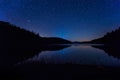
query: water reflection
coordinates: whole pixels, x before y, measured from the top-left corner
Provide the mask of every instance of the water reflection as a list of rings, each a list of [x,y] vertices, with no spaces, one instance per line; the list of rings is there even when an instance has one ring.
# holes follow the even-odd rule
[[[120,59],[119,48],[117,47],[113,47],[101,45],[85,45],[81,44],[83,45],[59,45],[47,46],[43,46],[37,49],[5,49],[0,49],[0,67],[6,67],[12,66],[17,64],[17,65],[29,63],[37,63],[42,64],[40,63],[47,64],[73,64],[90,65],[107,66],[120,66]]]
[[[112,56],[109,56],[105,51],[95,48],[91,47],[93,46],[87,45],[81,45],[77,46],[79,45],[76,46],[74,45],[70,47],[59,51],[45,51],[37,55],[32,58],[29,58],[26,62],[26,63],[30,62],[34,62],[35,64],[35,62],[40,63],[42,62],[48,64],[48,63],[57,64],[64,64],[68,63],[73,64],[90,65],[108,66],[120,66],[120,60]]]
[[[16,75],[17,77],[21,78],[24,78],[25,76],[25,80],[42,79],[46,79],[47,77],[47,80],[52,76],[53,78],[57,75],[59,74],[59,77],[61,77],[61,75],[70,79],[74,76],[76,80],[76,75],[83,78],[87,78],[93,76],[93,78],[97,76],[99,77],[103,76],[106,77],[106,75],[112,76],[117,74],[119,78],[119,74],[118,69],[120,66],[120,59],[115,57],[111,56],[103,50],[95,47],[96,46],[98,47],[97,45],[94,45],[94,47],[89,45],[56,45],[52,46],[44,46],[38,49],[2,49],[0,50],[1,54],[0,53],[0,76],[1,74],[10,78],[11,78],[12,75],[13,79]],[[68,67],[59,66],[59,65],[55,67],[56,66],[44,66],[40,65],[43,63],[44,64],[49,64],[49,63],[53,64],[82,64],[74,67],[71,67],[68,65]],[[103,47],[100,45],[99,45],[99,47]],[[115,66],[113,67],[111,69],[111,66]],[[2,69],[1,67],[2,65],[3,67]],[[14,80],[18,80],[18,78],[17,79]],[[9,67],[11,68],[8,68]]]
[[[92,47],[100,49],[105,51],[108,55],[118,58],[120,58],[120,47],[118,45],[114,46],[116,45],[112,46],[109,46],[106,45],[102,46],[92,46]]]
[[[39,49],[35,49],[31,48],[33,49],[27,48],[18,48],[20,49],[16,48],[17,49],[13,48],[15,49],[11,48],[8,49],[7,47],[6,49],[0,48],[0,67],[11,67],[18,63],[26,60],[33,57],[35,55],[39,54],[44,51],[52,51],[61,50],[70,46],[71,45],[58,45],[60,46],[54,45],[50,45],[52,46],[44,46],[37,48]]]

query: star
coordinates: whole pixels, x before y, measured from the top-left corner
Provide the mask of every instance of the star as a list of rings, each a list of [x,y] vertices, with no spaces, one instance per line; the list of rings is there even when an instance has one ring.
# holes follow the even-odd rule
[[[27,22],[30,23],[31,21],[32,20],[28,19]]]

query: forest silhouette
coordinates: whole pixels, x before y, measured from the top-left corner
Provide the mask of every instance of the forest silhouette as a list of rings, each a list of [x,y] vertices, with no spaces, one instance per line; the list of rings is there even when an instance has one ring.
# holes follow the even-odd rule
[[[41,64],[45,64],[45,62],[37,63],[27,63],[20,65],[14,66],[20,62],[23,62],[44,51],[51,51],[60,50],[68,47],[71,45],[60,45],[63,44],[72,44],[72,42],[61,38],[51,37],[50,38],[46,37],[42,37],[38,34],[35,33],[19,27],[14,25],[7,22],[0,21],[0,45],[0,68],[0,76],[2,76],[2,78],[16,79],[18,80],[18,78],[25,78],[23,77],[25,74],[28,79],[34,79],[34,77],[46,79],[45,78],[50,78],[55,76],[58,74],[62,75],[62,77],[66,76],[70,78],[71,80],[71,77],[77,78],[77,76],[84,78],[89,78],[92,76],[93,78],[98,77],[104,77],[108,78],[114,74],[117,78],[117,75],[119,78],[119,73],[117,69],[112,68],[87,65],[80,65],[77,67],[72,67],[68,66],[64,68],[64,67],[59,66],[55,67],[46,66],[46,67],[39,65]],[[99,43],[106,44],[103,46],[92,46],[96,48],[102,49],[107,53],[111,55],[117,56],[118,59],[119,57],[119,47],[115,48],[113,45],[120,44],[120,37],[119,39],[120,32],[120,28],[116,30],[108,33],[104,36],[100,38],[92,40],[92,41],[86,43]],[[65,63],[68,64],[73,64],[71,63]],[[107,77],[106,74],[109,74]],[[17,78],[14,77],[17,76]],[[47,74],[47,77],[46,76]]]
[[[8,55],[10,53],[15,56],[19,55],[19,57],[21,56],[23,57],[36,54],[42,51],[51,50],[57,50],[68,47],[71,45],[58,45],[61,44],[69,44],[73,43],[74,44],[75,42],[73,42],[60,38],[54,37],[42,37],[38,34],[35,33],[35,32],[24,29],[17,26],[9,23],[9,22],[0,21],[0,45],[1,43],[0,48],[0,52],[6,54],[4,55]],[[102,37],[88,42],[83,42],[83,43],[104,44],[104,46],[92,46],[94,47],[105,50],[105,52],[107,52],[109,54],[113,55],[117,54],[118,57],[119,55],[118,46],[120,43],[120,37],[119,39],[120,33],[120,28],[117,29],[111,32],[109,32]],[[111,53],[109,49],[114,49]],[[18,55],[17,53],[16,55],[17,51],[21,52]],[[113,51],[115,51],[115,53],[113,54]],[[77,43],[78,43],[80,42],[76,42]],[[81,43],[82,45],[82,41]]]
[[[1,46],[0,47],[3,48],[37,48],[39,47],[48,45],[53,44],[57,44],[72,43],[69,41],[61,38],[53,37],[48,38],[46,37],[42,37],[38,34],[35,33],[22,28],[16,26],[7,22],[0,21],[0,39],[1,37],[0,42]]]
[[[51,51],[64,49],[65,48],[70,46],[68,45],[60,45],[58,44],[71,43],[70,41],[60,38],[54,37],[49,38],[45,37],[41,37],[40,35],[33,32],[31,32],[25,29],[23,29],[7,22],[0,21],[0,61],[3,61],[0,63],[0,67],[3,67],[12,66],[12,65],[24,60],[25,60],[34,56],[35,55],[40,53],[44,51]]]
[[[119,45],[120,43],[120,26],[119,28],[111,32],[107,32],[103,37],[96,39],[95,39],[89,42],[92,43],[99,43],[107,45],[117,45],[115,44]]]

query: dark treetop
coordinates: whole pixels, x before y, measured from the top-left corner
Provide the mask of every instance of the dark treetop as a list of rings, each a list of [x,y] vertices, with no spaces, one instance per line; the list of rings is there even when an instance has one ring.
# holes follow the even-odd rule
[[[42,52],[43,51],[59,50],[63,49],[70,46],[66,45],[68,46],[62,45],[54,45],[57,44],[66,44],[71,43],[70,41],[59,38],[54,37],[52,38],[40,37],[39,34],[34,33],[16,26],[7,22],[0,21],[0,61],[3,61],[1,62],[0,63],[0,67],[13,66],[13,64],[14,64],[27,59],[34,56],[35,55]],[[0,71],[2,69],[1,67]]]
[[[116,28],[118,28],[118,25],[120,25],[120,0],[0,0],[0,20],[9,22],[19,26],[28,30],[32,30],[36,32],[41,34],[41,36],[45,36],[49,37],[50,36],[59,37],[73,41],[87,41],[91,40],[95,38],[99,38],[100,37],[107,32]]]
[[[91,43],[98,43],[107,44],[111,45],[120,44],[120,28],[117,29],[111,32],[108,32],[107,34],[100,38],[92,40]]]
[[[59,38],[53,37],[52,38],[40,37],[39,34],[34,33],[16,26],[7,22],[0,21],[0,39],[1,37],[0,42],[1,46],[0,47],[3,48],[39,48],[37,47],[53,44],[60,44],[71,43],[70,41]]]

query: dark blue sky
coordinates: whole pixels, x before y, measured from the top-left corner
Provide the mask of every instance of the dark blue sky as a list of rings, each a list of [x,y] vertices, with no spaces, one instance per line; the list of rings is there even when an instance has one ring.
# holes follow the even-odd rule
[[[74,41],[78,41],[89,40],[100,37],[108,31],[114,30],[115,29],[119,27],[120,23],[120,0],[0,0],[0,20],[10,22],[24,28],[35,32],[40,34],[42,36],[46,36],[50,37],[51,36],[55,37],[59,37]]]

